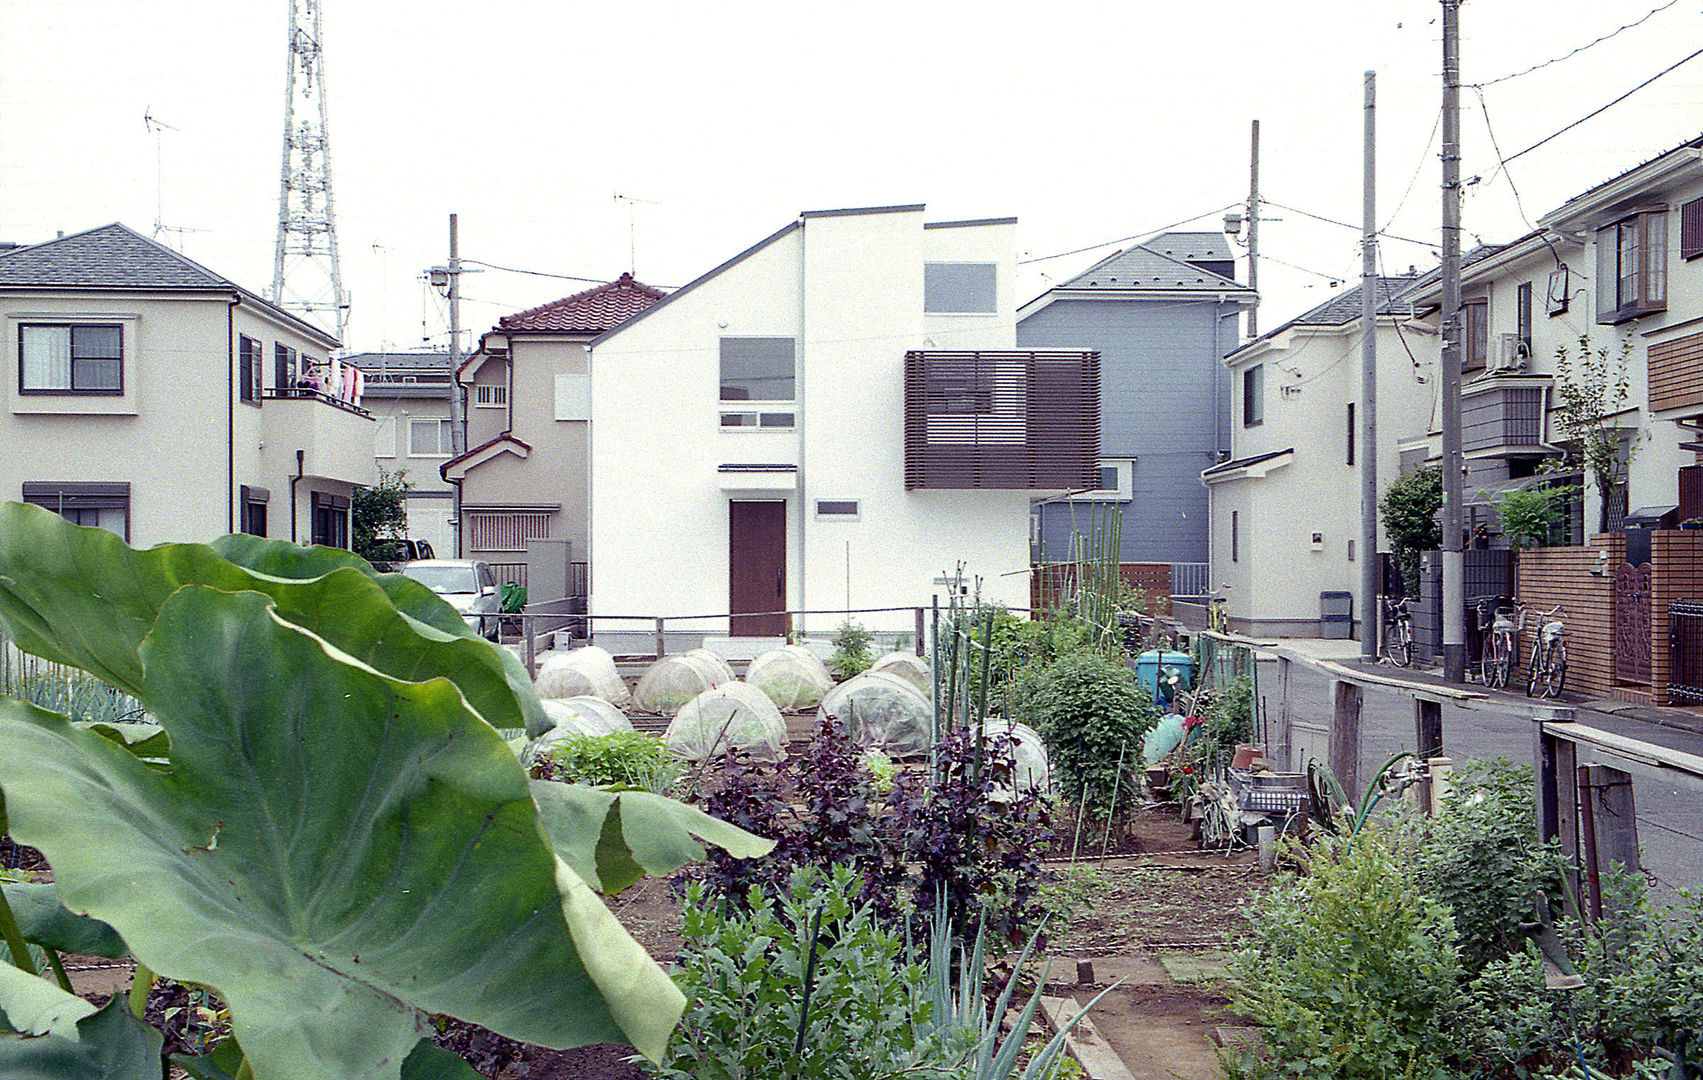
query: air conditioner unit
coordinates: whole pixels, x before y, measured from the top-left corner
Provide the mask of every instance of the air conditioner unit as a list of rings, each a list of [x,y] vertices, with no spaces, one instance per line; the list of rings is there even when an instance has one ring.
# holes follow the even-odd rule
[[[1523,371],[1527,369],[1530,352],[1528,344],[1515,333],[1504,333],[1500,337],[1500,347],[1490,366],[1490,371],[1503,372]]]

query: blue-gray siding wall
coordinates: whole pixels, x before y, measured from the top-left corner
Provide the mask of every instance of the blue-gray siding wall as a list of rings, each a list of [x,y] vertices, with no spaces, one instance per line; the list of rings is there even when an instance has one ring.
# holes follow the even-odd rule
[[[1206,562],[1208,558],[1208,501],[1199,473],[1216,462],[1229,446],[1231,382],[1221,360],[1237,343],[1238,321],[1230,304],[1059,300],[1018,323],[1018,347],[1077,347],[1101,351],[1101,455],[1105,458],[1134,458],[1132,501],[1123,505],[1122,562]],[[1072,527],[1087,529],[1088,503],[1056,503],[1040,509],[1042,539],[1049,559],[1067,558]]]

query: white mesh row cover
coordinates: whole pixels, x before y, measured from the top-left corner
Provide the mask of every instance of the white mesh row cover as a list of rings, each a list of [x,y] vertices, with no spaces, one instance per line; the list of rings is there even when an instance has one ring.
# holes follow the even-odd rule
[[[581,696],[595,696],[618,707],[626,705],[632,696],[617,671],[612,656],[605,650],[596,646],[586,646],[566,652],[553,651],[544,655],[534,684],[542,698],[565,698]]]
[[[987,720],[984,727],[985,737],[1003,736],[1010,740],[1010,747],[1014,760],[1014,776],[1016,792],[1020,794],[1033,790],[1043,792],[1051,791],[1050,770],[1046,747],[1039,734],[1027,725],[994,717]]]
[[[880,748],[894,758],[927,752],[933,746],[931,700],[904,678],[887,672],[867,671],[833,688],[822,700],[821,713],[830,718],[860,746]]]
[[[757,760],[778,761],[786,757],[787,733],[785,722],[779,710],[762,691],[745,683],[734,682],[706,690],[681,707],[664,734],[664,743],[671,753],[697,762],[730,749],[745,751]]]
[[[727,682],[722,677],[723,663],[719,666],[703,655],[694,655],[696,651],[665,657],[655,662],[644,672],[633,691],[633,703],[644,711],[671,715],[700,694]]]
[[[808,650],[798,646],[789,645],[762,654],[750,662],[746,673],[745,682],[760,689],[782,710],[796,710],[812,708],[819,704],[823,695],[832,688],[832,681],[820,659]]]
[[[562,742],[577,736],[602,736],[634,730],[625,714],[600,698],[585,696],[563,699],[543,699],[544,711],[555,724],[549,730],[527,744],[521,758],[522,764],[529,766]]]
[[[885,655],[876,660],[869,670],[884,672],[904,678],[924,695],[929,697],[932,693],[932,676],[928,663],[913,653],[905,651],[897,651]]]
[[[717,686],[736,681],[736,677],[727,661],[721,656],[713,651],[706,648],[697,648],[688,651],[681,655],[696,657],[708,664],[716,673],[715,682]]]

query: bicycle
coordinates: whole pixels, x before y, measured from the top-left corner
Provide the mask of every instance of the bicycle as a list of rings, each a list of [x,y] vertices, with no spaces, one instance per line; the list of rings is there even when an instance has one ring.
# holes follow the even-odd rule
[[[1513,610],[1499,609],[1491,613],[1488,628],[1491,634],[1485,648],[1481,666],[1483,682],[1488,688],[1506,688],[1512,667],[1517,665],[1519,635],[1523,631],[1526,615],[1526,605],[1516,599],[1513,603]],[[1479,624],[1481,632],[1486,628],[1485,612],[1486,606],[1482,600],[1479,605]]]
[[[1411,615],[1407,609],[1409,597],[1394,599],[1384,598],[1385,615],[1383,644],[1386,659],[1397,666],[1406,667],[1411,666],[1413,640]]]
[[[1227,593],[1230,587],[1226,584],[1222,584],[1218,592],[1209,596],[1208,621],[1208,630],[1220,634],[1228,634]]]
[[[1562,607],[1558,606],[1550,611],[1542,613],[1539,617],[1548,621],[1542,622],[1537,630],[1530,659],[1526,693],[1528,697],[1535,695],[1541,685],[1544,697],[1555,699],[1563,687],[1566,670],[1566,652],[1564,643],[1565,625],[1557,616]]]

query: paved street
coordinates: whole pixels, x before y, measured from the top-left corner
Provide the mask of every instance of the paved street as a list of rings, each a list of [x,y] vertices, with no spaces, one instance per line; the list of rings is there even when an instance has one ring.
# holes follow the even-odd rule
[[[1580,747],[1580,763],[1603,763],[1626,771],[1633,777],[1635,805],[1645,869],[1655,876],[1653,893],[1661,902],[1672,902],[1676,888],[1703,888],[1703,780]],[[1533,723],[1511,706],[1502,710],[1487,702],[1473,708],[1445,705],[1442,712],[1445,753],[1459,761],[1503,756],[1530,765],[1534,754]],[[1396,688],[1368,687],[1364,698],[1361,734],[1362,784],[1392,754],[1415,747],[1413,698]],[[1301,767],[1309,757],[1325,758],[1332,710],[1330,679],[1295,662],[1290,675],[1291,710],[1296,722],[1294,760]],[[1580,709],[1578,721],[1659,745],[1703,756],[1703,734],[1666,727],[1630,717]],[[1260,691],[1268,723],[1277,724],[1281,691],[1275,659],[1260,663]]]

